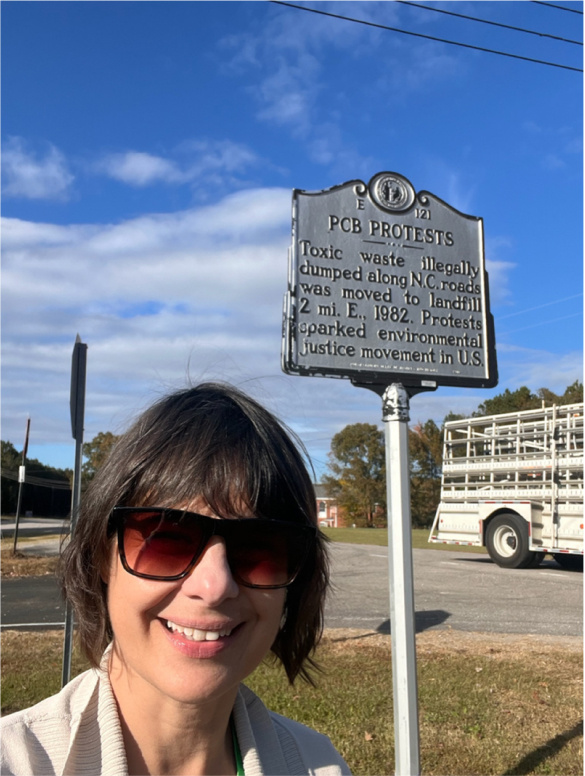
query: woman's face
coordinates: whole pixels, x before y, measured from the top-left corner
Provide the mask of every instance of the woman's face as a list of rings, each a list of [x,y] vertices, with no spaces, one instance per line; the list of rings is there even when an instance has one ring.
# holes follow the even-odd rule
[[[134,694],[142,689],[182,702],[205,702],[226,694],[233,700],[237,685],[258,666],[274,642],[281,621],[286,593],[285,589],[255,589],[239,585],[233,578],[227,561],[224,540],[213,536],[192,571],[183,579],[168,582],[144,579],[130,574],[122,567],[116,545],[112,554],[108,585],[108,610],[114,634],[114,649],[110,671],[113,683],[125,679]],[[198,499],[184,508],[204,514],[216,516]]]

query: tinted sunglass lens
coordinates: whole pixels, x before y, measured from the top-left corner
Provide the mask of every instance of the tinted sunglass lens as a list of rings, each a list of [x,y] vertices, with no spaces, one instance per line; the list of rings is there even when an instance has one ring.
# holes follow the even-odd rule
[[[227,557],[233,576],[239,583],[253,587],[278,588],[291,583],[301,567],[315,533],[299,524],[262,519],[214,519],[193,513],[162,509],[121,508],[122,526],[122,552],[127,570],[140,576],[167,579],[180,578],[202,554],[209,539],[215,534],[225,541]]]
[[[126,515],[123,543],[127,563],[133,571],[143,575],[161,577],[171,577],[179,575],[185,571],[194,557],[200,550],[203,537],[202,527],[192,520],[179,520],[171,519],[163,512],[137,512]]]
[[[294,525],[288,526],[284,523],[277,523],[258,519],[254,521],[245,521],[230,543],[229,551],[229,560],[234,576],[245,585],[261,587],[276,587],[288,585],[297,573],[305,555],[306,542],[299,538]]]

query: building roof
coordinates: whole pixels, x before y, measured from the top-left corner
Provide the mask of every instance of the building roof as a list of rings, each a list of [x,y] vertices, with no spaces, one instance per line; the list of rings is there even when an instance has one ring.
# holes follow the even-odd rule
[[[317,482],[314,486],[316,497],[320,499],[333,499],[334,497],[329,496],[327,490],[327,486]]]

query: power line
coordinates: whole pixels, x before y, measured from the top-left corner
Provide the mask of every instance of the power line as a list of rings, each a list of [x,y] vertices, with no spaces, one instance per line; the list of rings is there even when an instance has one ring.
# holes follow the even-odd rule
[[[583,15],[583,12],[577,10],[554,4],[546,2],[542,0],[530,0],[534,3],[564,11],[571,12]]]
[[[344,16],[302,6],[280,0],[269,0],[269,2],[325,16],[344,20],[372,27],[396,32],[407,35],[466,48],[485,52],[544,65],[560,68],[577,72],[583,72],[582,69],[523,56],[454,41],[450,40],[404,30],[376,23]]]
[[[441,9],[423,5],[417,2],[409,2],[409,0],[393,0],[397,3],[406,5],[464,19],[478,22],[494,26],[543,37],[551,38],[560,41],[583,46],[582,42],[577,41],[545,33],[496,22]]]

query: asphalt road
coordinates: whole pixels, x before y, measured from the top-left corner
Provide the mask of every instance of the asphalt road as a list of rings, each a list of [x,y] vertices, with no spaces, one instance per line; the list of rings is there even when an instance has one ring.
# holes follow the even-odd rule
[[[507,570],[492,564],[487,555],[435,550],[414,550],[416,627],[418,632],[430,628],[503,633],[581,636],[583,620],[583,574],[560,570],[553,561],[546,561],[539,569]],[[335,543],[331,545],[333,591],[326,608],[326,627],[363,628],[389,632],[389,608],[387,547]],[[48,577],[2,580],[2,628],[19,625],[32,630],[54,628],[64,621],[64,609],[54,578]]]
[[[538,569],[516,570],[503,569],[492,563],[487,555],[451,551],[414,549],[413,554],[414,562],[416,626],[418,632],[429,628],[502,633],[563,635],[581,636],[583,620],[583,574],[562,571],[553,561],[547,561]],[[336,543],[332,545],[334,591],[326,609],[326,627],[360,627],[389,632],[389,603],[387,547]]]
[[[19,537],[34,537],[58,534],[67,534],[69,531],[69,521],[65,519],[61,519],[41,518],[43,519],[22,517],[19,521],[19,528],[18,533]],[[14,538],[15,523],[14,519],[2,519],[0,526],[1,539]]]

